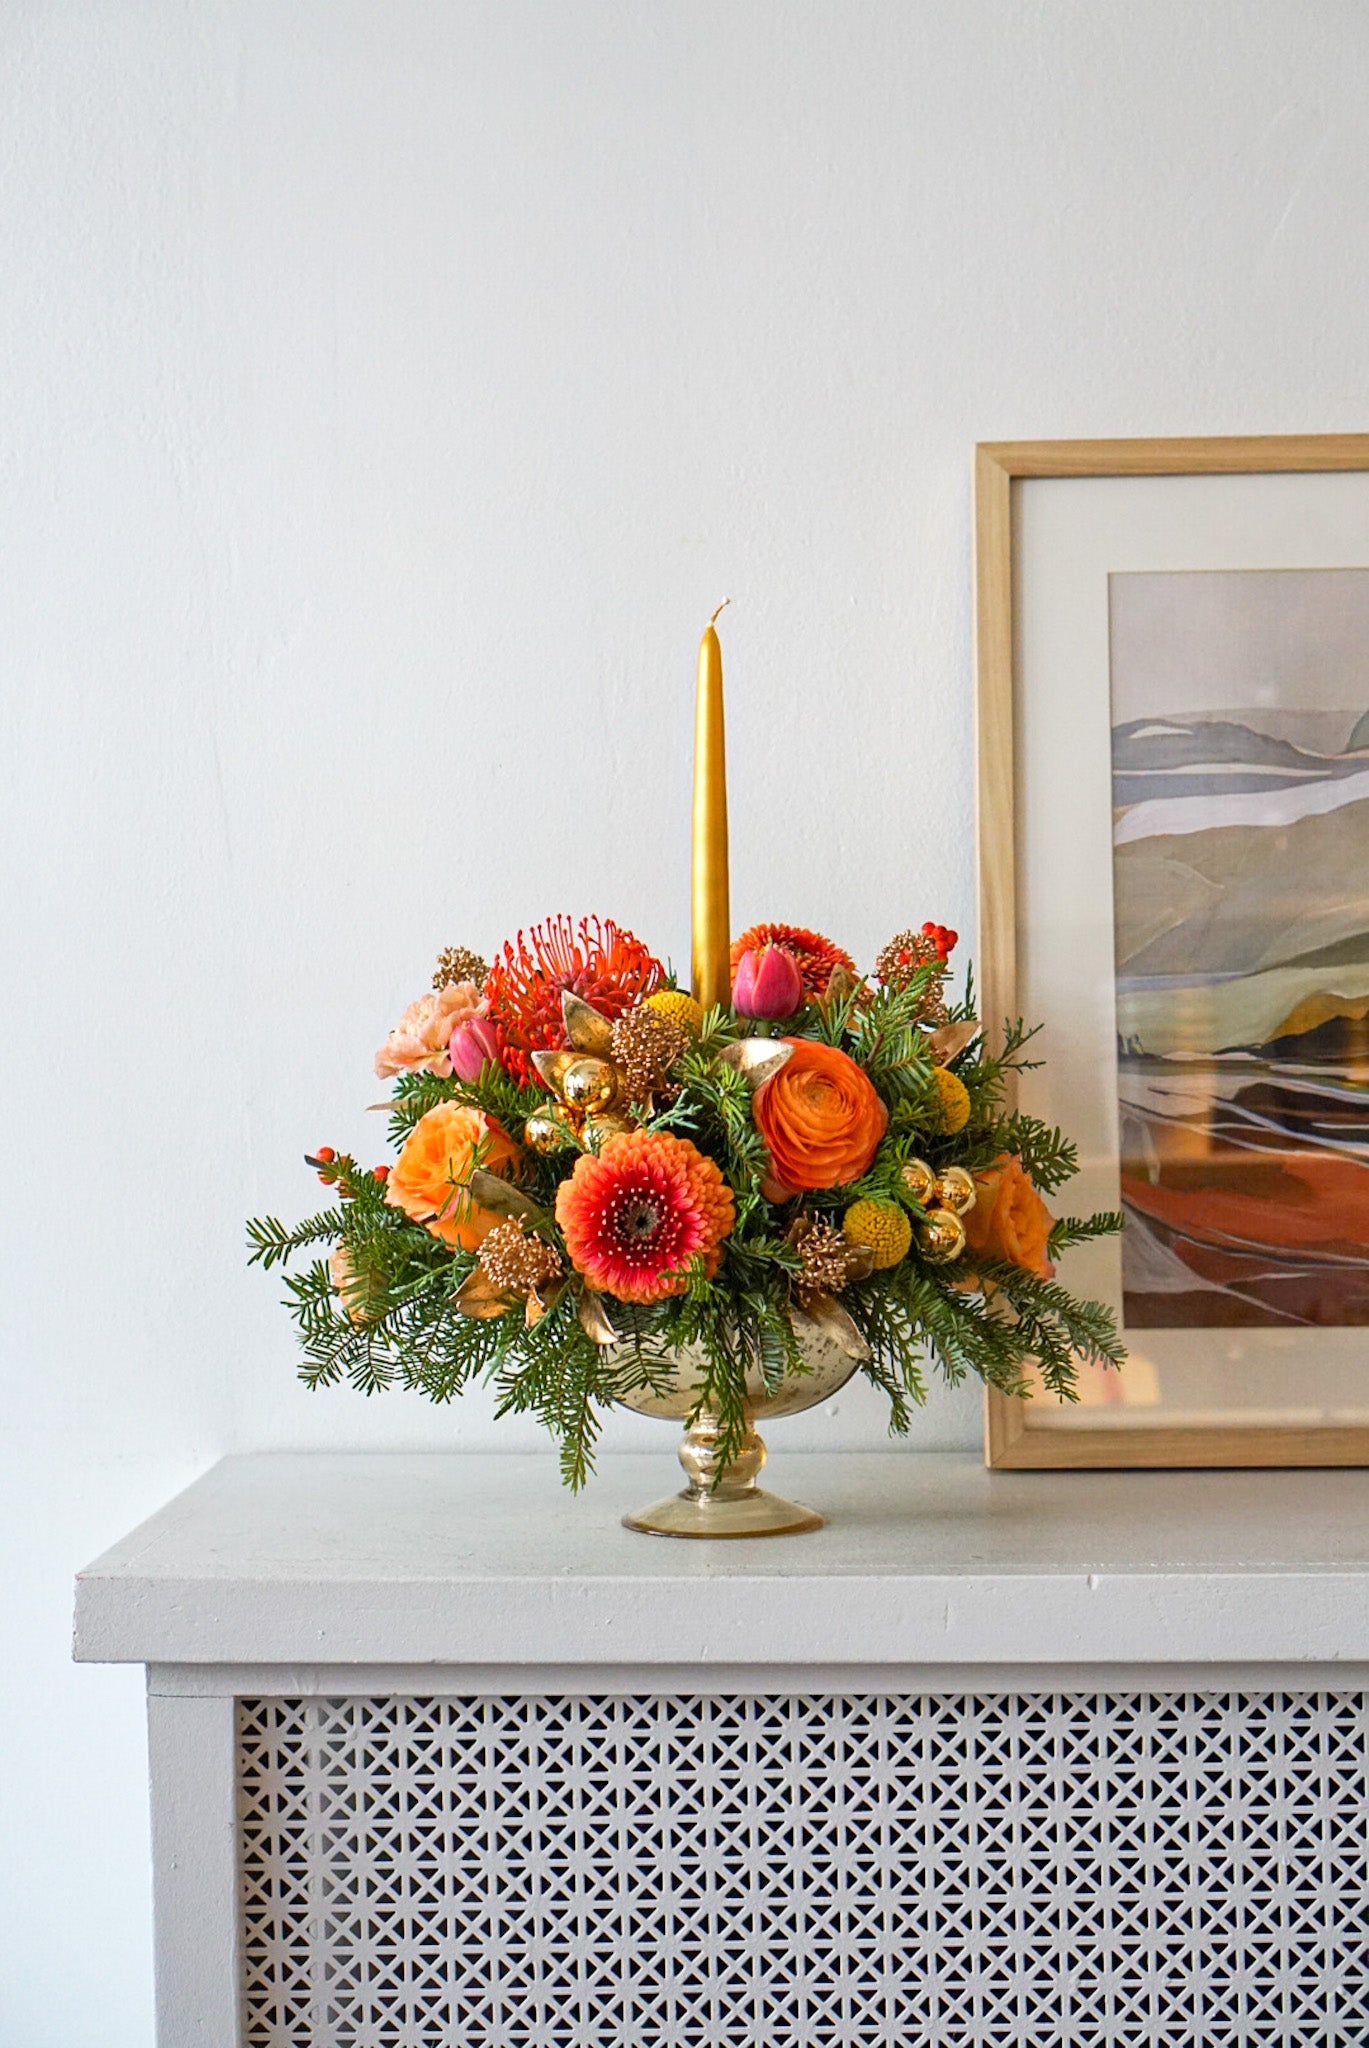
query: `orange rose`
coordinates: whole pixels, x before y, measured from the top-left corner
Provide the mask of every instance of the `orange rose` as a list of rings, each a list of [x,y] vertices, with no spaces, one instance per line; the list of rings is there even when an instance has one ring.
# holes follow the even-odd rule
[[[446,1242],[473,1251],[502,1218],[475,1204],[463,1189],[478,1161],[492,1172],[519,1159],[518,1151],[505,1132],[473,1107],[443,1101],[424,1115],[410,1133],[390,1174],[385,1198]]]
[[[797,1191],[833,1187],[857,1180],[868,1168],[887,1128],[888,1112],[863,1070],[844,1051],[820,1042],[804,1039],[788,1039],[794,1050],[786,1065],[757,1091],[752,1109],[755,1123],[771,1154],[772,1174],[762,1186],[768,1200],[787,1200]]]
[[[977,1203],[964,1218],[967,1250],[986,1259],[1011,1263],[1045,1280],[1053,1278],[1055,1269],[1047,1255],[1048,1238],[1054,1220],[1016,1155],[1003,1154],[990,1169],[976,1173]]]

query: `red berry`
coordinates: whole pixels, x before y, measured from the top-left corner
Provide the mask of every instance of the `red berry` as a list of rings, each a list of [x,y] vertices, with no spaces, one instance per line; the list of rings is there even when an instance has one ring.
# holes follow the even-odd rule
[[[315,1156],[320,1160],[330,1162],[336,1158],[335,1149],[330,1146],[326,1145],[318,1148]]]
[[[372,1177],[377,1182],[383,1185],[389,1179],[390,1169],[387,1165],[382,1164],[374,1168]]]
[[[923,935],[929,937],[934,936],[936,928],[933,922],[929,921],[924,923],[921,929]]]
[[[334,1173],[321,1170],[318,1175],[319,1180],[326,1185],[331,1185],[335,1184],[337,1177]]]

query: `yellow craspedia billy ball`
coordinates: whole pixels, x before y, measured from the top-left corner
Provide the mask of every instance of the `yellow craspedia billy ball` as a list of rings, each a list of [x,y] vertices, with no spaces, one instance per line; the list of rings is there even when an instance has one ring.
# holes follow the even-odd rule
[[[693,996],[684,990],[668,989],[658,991],[645,999],[645,1006],[664,1018],[679,1025],[693,1037],[698,1037],[703,1023],[703,1009]]]
[[[961,1079],[948,1069],[937,1067],[931,1071],[939,1100],[939,1120],[936,1127],[938,1134],[948,1136],[957,1134],[965,1128],[970,1119],[971,1107],[969,1092]]]
[[[846,1212],[843,1225],[847,1239],[870,1250],[876,1270],[892,1268],[905,1257],[911,1245],[911,1223],[901,1206],[860,1198]]]

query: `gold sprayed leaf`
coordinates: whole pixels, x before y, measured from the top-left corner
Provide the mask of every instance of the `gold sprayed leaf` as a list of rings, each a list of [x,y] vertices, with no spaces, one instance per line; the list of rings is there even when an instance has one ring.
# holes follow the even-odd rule
[[[507,1217],[541,1219],[546,1213],[525,1194],[502,1178],[483,1169],[477,1169],[470,1174],[465,1186],[477,1206]]]
[[[868,1360],[872,1355],[869,1347],[854,1321],[833,1295],[820,1293],[811,1297],[803,1308],[794,1307],[789,1310],[797,1331],[802,1334],[805,1325],[810,1326],[835,1343],[853,1360]]]
[[[583,1329],[595,1344],[602,1347],[617,1343],[617,1334],[603,1307],[602,1297],[597,1291],[586,1288],[581,1292],[578,1309],[578,1317]]]
[[[530,1330],[554,1307],[564,1291],[566,1283],[563,1278],[530,1290],[527,1298],[525,1312],[525,1326]]]
[[[978,1034],[981,1027],[978,1019],[966,1019],[941,1026],[928,1035],[927,1050],[936,1064],[944,1066],[966,1048]]]
[[[868,1278],[874,1270],[874,1253],[870,1246],[858,1243],[846,1238],[847,1279],[859,1281]]]
[[[754,1091],[779,1072],[792,1056],[793,1046],[788,1042],[755,1037],[742,1039],[727,1047],[719,1055],[720,1061],[736,1070]]]
[[[579,1052],[609,1058],[612,1048],[612,1023],[578,996],[568,990],[562,992],[562,1012],[570,1047]]]
[[[507,1297],[497,1290],[480,1268],[476,1267],[461,1284],[452,1297],[454,1304],[461,1313],[474,1319],[489,1319],[503,1314],[510,1305]]]
[[[839,963],[833,967],[829,976],[823,1000],[826,1005],[835,1006],[845,1002],[855,990],[858,985],[856,978],[848,968]]]
[[[532,1052],[531,1060],[543,1082],[551,1092],[559,1095],[565,1072],[583,1056],[574,1049],[551,1050],[540,1049]]]

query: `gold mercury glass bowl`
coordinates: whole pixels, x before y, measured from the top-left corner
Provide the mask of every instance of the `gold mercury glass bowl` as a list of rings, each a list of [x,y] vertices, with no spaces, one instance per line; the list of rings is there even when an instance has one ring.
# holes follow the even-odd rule
[[[754,1423],[803,1412],[835,1394],[855,1373],[859,1361],[823,1331],[808,1324],[797,1333],[808,1372],[789,1375],[774,1392],[768,1392],[758,1370],[748,1375],[747,1434],[740,1454],[719,1473],[717,1416],[705,1410],[684,1431],[678,1454],[688,1483],[681,1492],[622,1519],[626,1527],[650,1534],[683,1537],[735,1537],[800,1533],[822,1527],[823,1515],[766,1490],[756,1484],[768,1454]],[[702,1354],[692,1346],[678,1352],[674,1382],[667,1391],[641,1390],[620,1398],[621,1404],[639,1413],[685,1422],[695,1407],[703,1378]]]

